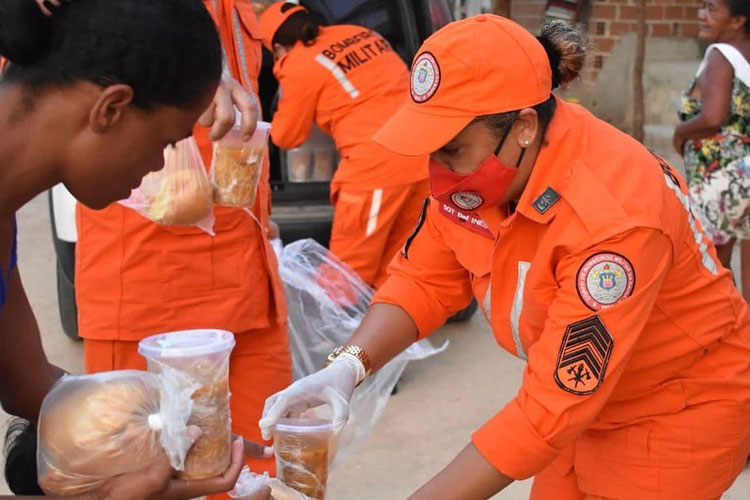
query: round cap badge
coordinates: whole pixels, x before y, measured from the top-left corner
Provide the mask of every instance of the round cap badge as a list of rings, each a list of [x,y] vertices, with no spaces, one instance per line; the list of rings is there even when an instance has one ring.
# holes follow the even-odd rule
[[[451,201],[459,208],[465,210],[474,210],[480,207],[484,203],[484,199],[479,194],[472,192],[460,192],[451,194]]]
[[[413,100],[418,103],[422,103],[428,100],[434,95],[438,88],[441,80],[440,69],[436,59],[430,52],[423,52],[415,61],[412,68],[411,77],[411,95]]]
[[[633,267],[628,259],[616,253],[602,252],[589,257],[580,268],[577,275],[577,288],[581,299],[590,309],[597,311],[615,304],[632,295],[635,283],[635,275]]]

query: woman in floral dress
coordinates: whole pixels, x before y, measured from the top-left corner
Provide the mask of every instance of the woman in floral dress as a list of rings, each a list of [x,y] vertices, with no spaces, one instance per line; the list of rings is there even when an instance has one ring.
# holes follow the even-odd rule
[[[683,122],[675,129],[674,144],[676,151],[684,156],[693,212],[700,220],[706,233],[711,235],[721,261],[728,269],[734,243],[739,240],[742,246],[743,293],[750,302],[750,62],[750,0],[707,0],[699,13],[699,38],[712,43],[706,51],[705,57],[691,86],[683,97],[680,118]]]

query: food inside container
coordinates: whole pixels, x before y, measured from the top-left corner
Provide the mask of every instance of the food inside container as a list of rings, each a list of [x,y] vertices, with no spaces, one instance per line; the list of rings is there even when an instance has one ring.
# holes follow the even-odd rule
[[[300,146],[286,151],[286,169],[288,182],[328,182],[332,180],[336,165],[337,157],[336,146],[332,139],[316,126],[312,130],[306,142]]]
[[[240,128],[236,125],[228,134],[214,145],[211,172],[211,181],[213,188],[213,195],[215,203],[225,206],[244,207],[251,207],[255,202],[259,182],[267,149],[267,143],[270,126],[267,122],[258,122],[255,133],[249,141],[244,141],[241,136]]]
[[[194,330],[167,333],[146,338],[139,343],[139,353],[147,359],[149,372],[160,373],[166,366],[177,370],[196,381],[200,386],[193,394],[193,408],[188,424],[198,426],[203,432],[187,456],[184,471],[179,474],[183,479],[204,479],[222,474],[229,467],[231,450],[231,421],[229,403],[229,356],[235,344],[233,333],[220,330]]]
[[[288,418],[279,420],[274,429],[274,444],[277,466],[277,478],[289,487],[314,499],[325,499],[328,468],[331,456],[331,443],[333,432],[333,426],[331,421],[311,418]]]

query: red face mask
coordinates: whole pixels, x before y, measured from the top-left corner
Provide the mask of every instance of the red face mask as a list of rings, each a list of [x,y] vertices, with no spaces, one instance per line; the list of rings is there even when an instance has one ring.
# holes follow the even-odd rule
[[[515,167],[507,167],[497,157],[512,127],[512,123],[506,131],[495,151],[484,160],[477,169],[470,174],[464,175],[457,174],[435,160],[430,159],[429,166],[429,172],[432,196],[443,203],[465,212],[473,212],[484,206],[497,206],[515,177],[526,150],[522,150]]]

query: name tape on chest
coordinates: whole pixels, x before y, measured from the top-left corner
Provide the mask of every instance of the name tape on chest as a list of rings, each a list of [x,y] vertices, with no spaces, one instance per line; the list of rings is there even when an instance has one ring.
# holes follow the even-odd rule
[[[585,395],[594,392],[603,381],[614,344],[614,340],[599,317],[595,315],[567,326],[559,351],[554,377],[559,387],[568,392],[578,395]]]
[[[472,214],[468,214],[450,206],[443,202],[439,212],[442,214],[453,222],[490,239],[496,238],[484,220],[477,216]]]
[[[577,274],[576,282],[578,294],[585,305],[595,312],[613,305],[625,299],[631,295],[635,286],[635,271],[629,260],[623,256],[612,252],[600,252],[589,257],[581,266]]]

